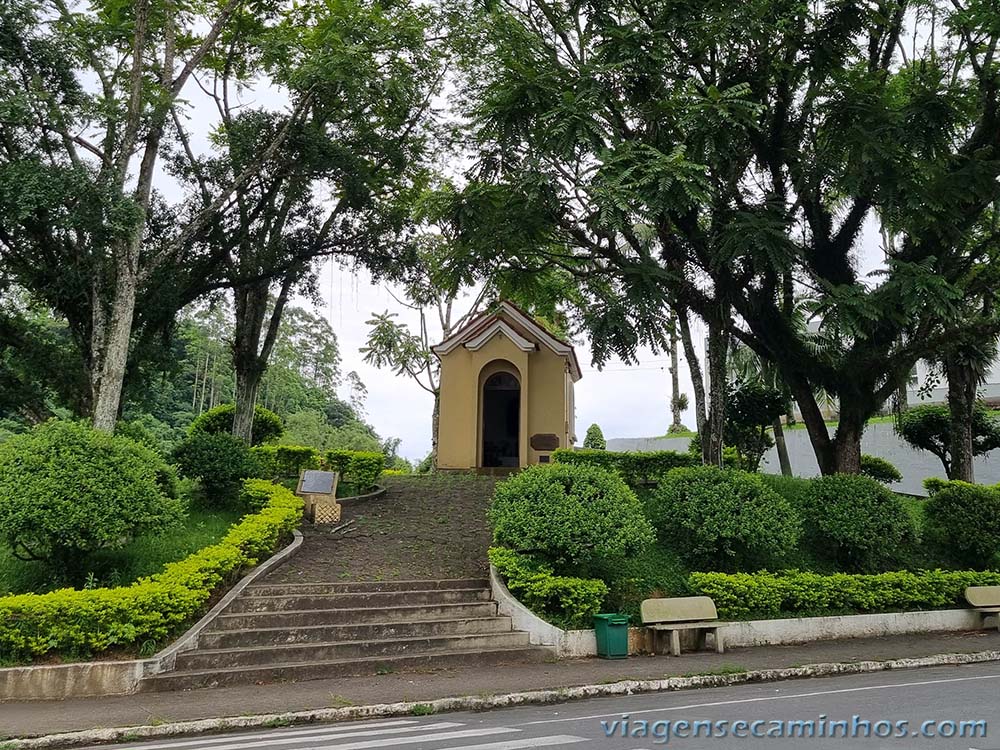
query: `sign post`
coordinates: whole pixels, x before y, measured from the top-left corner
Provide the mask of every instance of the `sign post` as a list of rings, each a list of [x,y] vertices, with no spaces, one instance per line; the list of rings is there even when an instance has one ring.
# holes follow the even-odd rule
[[[342,507],[336,500],[336,490],[339,477],[337,473],[317,470],[303,470],[300,475],[296,495],[303,498],[305,505],[305,517],[315,524],[327,524],[339,522],[341,517]]]

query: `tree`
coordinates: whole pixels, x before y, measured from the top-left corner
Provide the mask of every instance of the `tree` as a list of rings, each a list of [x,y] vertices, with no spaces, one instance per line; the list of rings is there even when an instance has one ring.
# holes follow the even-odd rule
[[[786,402],[780,390],[766,386],[759,380],[731,383],[727,396],[726,425],[724,431],[726,445],[734,446],[740,459],[740,464],[745,470],[756,472],[765,452],[775,444],[766,432],[786,410]]]
[[[200,199],[199,211],[214,210],[211,223],[198,238],[221,286],[232,287],[235,301],[233,360],[236,379],[234,434],[249,440],[254,406],[276,339],[287,302],[296,291],[308,292],[314,283],[312,269],[316,258],[331,257],[366,267],[374,276],[401,275],[407,265],[410,201],[423,182],[431,113],[429,103],[441,81],[440,58],[431,42],[433,15],[426,7],[403,2],[388,4],[350,3],[334,7],[315,3],[293,7],[285,16],[273,48],[264,49],[274,62],[265,72],[292,93],[304,115],[278,115],[263,109],[247,109],[238,96],[243,74],[227,64],[216,69],[210,93],[221,119],[213,154],[200,158],[185,146],[178,172]],[[250,25],[225,39],[225,58],[239,58],[255,40],[256,30]],[[260,145],[274,139],[278,133],[288,133],[265,166],[256,167]],[[239,184],[226,204],[216,198],[249,169],[254,173]],[[349,44],[330,44],[330,38],[351,39]]]
[[[703,3],[656,1],[628,7],[591,2],[555,5],[541,0],[508,0],[479,11],[466,7],[470,30],[463,61],[469,87],[467,112],[476,125],[478,159],[455,218],[468,248],[485,265],[514,262],[526,272],[555,265],[578,277],[587,306],[577,314],[591,331],[598,360],[612,352],[628,359],[640,342],[664,351],[664,312],[678,305],[692,311],[709,325],[709,374],[723,370],[729,337],[737,339],[775,366],[797,401],[822,473],[859,472],[863,426],[905,379],[916,361],[946,344],[956,329],[957,307],[967,293],[969,265],[990,256],[989,246],[966,242],[971,229],[999,194],[1000,115],[996,53],[1000,34],[988,3],[934,3],[934,14],[918,14],[907,0],[881,3],[878,9],[838,3],[806,6],[773,0],[725,1],[706,9]],[[897,238],[877,276],[865,280],[857,271],[865,221],[877,217]],[[820,337],[802,334],[786,302],[797,287],[815,290]],[[705,459],[716,461],[724,415],[723,400],[710,397]],[[831,437],[814,394],[819,389],[839,399],[837,432]],[[503,215],[519,219],[507,232],[483,233]],[[903,36],[920,41],[904,52]]]
[[[687,395],[680,390],[679,357],[678,349],[680,338],[678,332],[678,325],[675,319],[670,320],[670,337],[669,341],[671,388],[671,397],[670,401],[672,420],[667,434],[688,431],[682,423],[682,415],[689,405]]]
[[[939,458],[949,479],[955,479],[955,466],[952,448],[953,415],[947,405],[922,405],[908,409],[897,417],[896,432],[915,449],[929,451]],[[971,456],[983,455],[1000,447],[1000,422],[980,402],[974,408],[970,422],[972,435]]]
[[[585,449],[605,450],[607,446],[603,433],[599,425],[595,423],[588,427],[583,444]]]
[[[96,428],[111,432],[118,417],[135,338],[169,327],[177,310],[202,292],[202,280],[193,275],[194,288],[180,285],[188,241],[208,227],[215,214],[272,156],[290,132],[282,127],[257,144],[253,159],[213,194],[211,202],[185,214],[182,206],[167,206],[159,190],[166,178],[161,162],[173,136],[186,147],[190,141],[182,123],[196,72],[219,67],[218,44],[241,28],[251,28],[258,43],[282,16],[263,6],[227,0],[204,10],[206,15],[185,12],[172,0],[141,0],[124,8],[103,3],[77,8],[59,0],[13,1],[4,6],[1,35],[0,100],[6,114],[0,123],[0,234],[5,263],[22,284],[66,318],[82,355],[90,386],[87,407]],[[252,78],[260,72],[260,44],[248,44],[226,58],[226,67]],[[308,92],[297,98],[289,122],[299,122],[312,97]]]

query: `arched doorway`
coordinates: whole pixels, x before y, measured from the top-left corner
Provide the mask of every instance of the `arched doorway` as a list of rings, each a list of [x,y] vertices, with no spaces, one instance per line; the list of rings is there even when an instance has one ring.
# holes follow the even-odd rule
[[[519,457],[520,408],[520,384],[516,376],[509,372],[501,371],[490,375],[483,385],[482,400],[482,467],[516,467],[520,466]]]

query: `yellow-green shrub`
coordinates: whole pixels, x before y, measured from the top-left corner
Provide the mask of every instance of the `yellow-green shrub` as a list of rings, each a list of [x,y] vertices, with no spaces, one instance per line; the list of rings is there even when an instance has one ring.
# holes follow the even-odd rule
[[[247,516],[233,526],[219,543],[205,548],[180,561],[167,564],[162,572],[124,587],[83,590],[64,589],[42,594],[25,594],[0,598],[0,658],[7,660],[27,660],[51,654],[73,657],[86,656],[112,648],[128,648],[161,641],[177,631],[203,608],[215,590],[273,551],[281,538],[299,525],[302,513],[302,501],[285,488],[258,480],[250,480],[246,485],[258,500],[266,494],[267,498],[259,512]]]
[[[321,462],[319,451],[311,447],[294,445],[278,445],[271,444],[253,447],[250,452],[258,464],[260,475],[265,478],[286,477],[297,477],[301,471],[320,468]]]
[[[324,457],[326,466],[329,470],[338,472],[340,476],[340,481],[354,485],[362,492],[366,491],[375,485],[378,478],[385,468],[385,457],[382,453],[365,451],[333,450],[326,452]]]
[[[764,617],[834,614],[846,612],[876,612],[918,610],[965,606],[963,594],[967,586],[1000,585],[1000,572],[952,571],[937,570],[921,571],[900,571],[869,575],[840,573],[829,575],[791,570],[775,573],[691,573],[689,581],[693,593],[709,596],[715,601],[720,617],[736,619]]]

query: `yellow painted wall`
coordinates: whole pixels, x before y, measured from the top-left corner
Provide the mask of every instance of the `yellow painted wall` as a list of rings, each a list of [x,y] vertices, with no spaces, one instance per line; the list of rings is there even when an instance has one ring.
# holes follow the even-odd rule
[[[441,357],[441,394],[438,448],[438,467],[442,469],[472,469],[481,465],[482,435],[481,397],[483,385],[489,376],[504,369],[517,376],[521,387],[519,450],[521,466],[537,463],[539,452],[531,449],[529,444],[531,434],[554,433],[560,438],[560,447],[567,447],[572,416],[566,413],[571,404],[572,383],[563,359],[544,346],[533,352],[523,352],[501,333],[496,335],[480,351],[473,352],[461,345]]]

